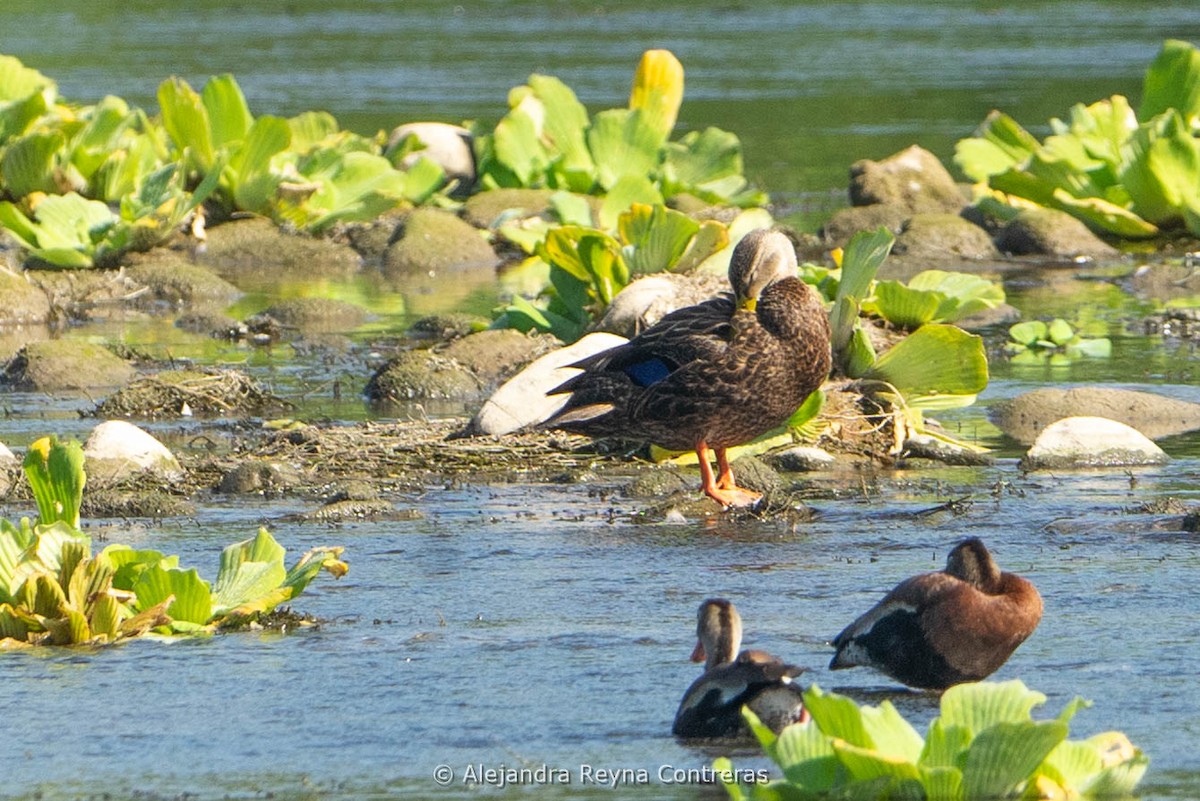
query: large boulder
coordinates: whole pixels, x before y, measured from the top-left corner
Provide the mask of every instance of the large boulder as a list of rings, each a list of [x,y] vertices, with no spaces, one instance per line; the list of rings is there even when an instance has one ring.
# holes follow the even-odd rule
[[[1122,423],[1099,417],[1070,417],[1051,424],[1041,431],[1020,463],[1024,470],[1143,466],[1164,464],[1170,459],[1159,447],[1138,431]]]
[[[112,387],[121,385],[132,379],[136,371],[130,364],[99,344],[73,339],[55,339],[29,343],[10,360],[1,377],[3,382],[19,390],[48,392]]]
[[[1118,255],[1117,250],[1101,240],[1080,221],[1069,214],[1058,209],[1040,208],[1022,210],[998,232],[995,242],[1000,251],[1014,255],[1044,255],[1067,259],[1084,258],[1112,258]]]
[[[474,227],[482,229],[495,227],[499,221],[511,215],[520,217],[549,216],[550,200],[555,190],[540,188],[502,188],[476,193],[466,200],[463,207],[463,218]]]
[[[50,301],[45,292],[32,284],[24,275],[0,268],[0,325],[12,326],[45,324],[50,319],[51,311]]]
[[[996,258],[999,254],[990,237],[984,230],[954,213],[927,213],[914,214],[906,223],[894,246],[894,252],[898,255],[917,260],[978,260]]]
[[[1103,417],[1132,427],[1154,440],[1200,429],[1200,404],[1169,398],[1152,393],[1107,387],[1076,387],[1072,388],[1041,388],[995,404],[990,412],[994,422],[1005,434],[1023,444],[1032,443],[1040,431],[1053,422],[1068,417]]]
[[[861,160],[851,165],[850,172],[851,179],[849,192],[852,205],[894,204],[907,209],[910,213],[935,212],[958,213],[966,204],[966,199],[951,175],[936,156],[921,147],[915,145],[879,161]]]
[[[467,432],[473,434],[502,435],[541,423],[560,409],[568,399],[566,395],[547,396],[547,392],[580,372],[567,366],[591,355],[624,344],[627,339],[610,333],[596,332],[587,335],[571,345],[548,353],[540,357],[494,392],[469,424]]]
[[[453,214],[433,208],[419,208],[408,215],[403,224],[403,235],[389,246],[383,257],[383,272],[393,279],[416,274],[433,274],[453,272],[486,271],[492,273],[499,262],[495,252],[485,239],[482,232]]]
[[[347,276],[359,271],[363,259],[348,245],[337,243],[326,239],[284,232],[271,221],[259,218],[233,220],[207,229],[205,248],[197,253],[197,263],[211,267],[237,286],[255,286],[274,276]]]

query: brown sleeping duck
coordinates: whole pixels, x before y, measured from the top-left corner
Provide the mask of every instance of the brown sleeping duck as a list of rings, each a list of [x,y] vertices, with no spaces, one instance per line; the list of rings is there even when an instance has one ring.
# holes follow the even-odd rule
[[[911,687],[939,690],[961,683],[982,680],[998,669],[1036,628],[1043,612],[1042,598],[1029,580],[1000,570],[982,541],[972,537],[958,544],[949,554],[945,571],[917,575],[902,582],[874,607],[852,623],[832,641],[837,650],[829,666],[833,670],[867,665]]]
[[[725,452],[783,424],[828,375],[831,361],[829,320],[820,296],[796,276],[796,256],[791,242],[780,232],[757,230],[746,235],[735,248],[728,271],[733,293],[673,312],[628,342],[570,365],[583,371],[547,394],[572,393],[565,405],[544,425],[594,437],[617,437],[647,441],[672,450],[696,450],[702,477],[702,491],[726,507],[754,505],[761,495],[737,486]],[[714,450],[719,472],[714,476],[707,451]]]
[[[692,655],[692,661],[705,661],[705,672],[688,688],[681,701],[672,729],[674,735],[687,738],[711,738],[749,735],[741,713],[742,706],[748,706],[768,726],[777,732],[787,725],[809,719],[802,705],[802,689],[792,680],[804,670],[757,649],[738,652],[742,634],[741,619],[732,603],[724,599],[709,599],[700,605],[697,624],[697,645]]]

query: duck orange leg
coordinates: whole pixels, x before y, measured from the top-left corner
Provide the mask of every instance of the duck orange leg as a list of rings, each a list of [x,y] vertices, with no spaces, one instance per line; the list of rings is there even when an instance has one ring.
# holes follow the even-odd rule
[[[737,487],[734,482],[732,473],[724,448],[714,448],[720,471],[720,480],[714,474],[709,459],[707,443],[702,440],[695,445],[702,478],[702,491],[726,508],[753,506],[761,499],[762,494]]]

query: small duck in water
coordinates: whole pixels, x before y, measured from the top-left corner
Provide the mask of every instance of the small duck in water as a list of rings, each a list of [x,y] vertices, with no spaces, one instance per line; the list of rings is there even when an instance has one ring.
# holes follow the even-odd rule
[[[996,671],[1039,624],[1043,609],[1042,598],[1030,581],[1011,573],[1001,571],[981,540],[972,537],[952,548],[944,571],[922,574],[903,581],[873,608],[854,621],[832,641],[837,650],[829,666],[834,670],[867,665],[911,687],[939,690],[961,683],[982,680]]]
[[[724,599],[708,599],[700,605],[697,621],[697,644],[691,660],[705,662],[705,671],[688,689],[681,700],[672,729],[674,735],[687,738],[712,738],[742,736],[750,733],[741,714],[742,707],[747,706],[768,726],[777,732],[787,725],[809,719],[802,705],[802,688],[792,680],[804,670],[761,651],[753,650],[739,651],[742,634],[741,618],[732,603]]]

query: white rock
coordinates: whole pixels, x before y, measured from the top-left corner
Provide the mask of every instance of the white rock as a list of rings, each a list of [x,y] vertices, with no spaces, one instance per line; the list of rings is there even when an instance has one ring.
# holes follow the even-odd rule
[[[0,462],[14,462],[18,461],[18,457],[4,444],[0,442]]]
[[[467,189],[475,182],[476,173],[470,131],[460,126],[435,122],[417,122],[401,125],[394,129],[389,137],[388,148],[396,147],[408,136],[413,135],[424,145],[424,149],[407,155],[400,163],[407,170],[423,155],[441,166],[449,179],[458,179]]]
[[[183,470],[175,455],[153,436],[137,426],[125,421],[115,420],[101,423],[94,428],[84,445],[85,469],[90,477],[99,480],[109,480],[123,477],[142,471],[148,471],[168,479],[182,476]]]
[[[1163,464],[1170,459],[1156,444],[1135,429],[1122,423],[1099,417],[1068,417],[1050,424],[1042,430],[1021,462],[1022,468],[1027,470],[1127,466]]]
[[[566,366],[591,355],[625,343],[626,338],[613,334],[597,332],[587,335],[571,345],[543,355],[500,387],[483,405],[469,427],[473,433],[499,435],[510,433],[546,420],[566,403],[568,395],[546,396],[547,392],[581,371]]]

